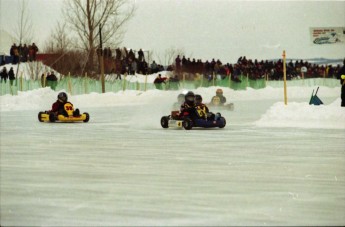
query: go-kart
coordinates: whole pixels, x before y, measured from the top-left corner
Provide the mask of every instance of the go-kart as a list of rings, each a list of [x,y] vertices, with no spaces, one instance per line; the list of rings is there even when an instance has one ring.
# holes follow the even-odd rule
[[[189,130],[193,128],[193,127],[212,128],[218,127],[220,128],[224,128],[226,124],[226,122],[225,118],[220,115],[220,113],[215,114],[211,114],[206,118],[192,117],[191,115],[185,114],[181,115],[179,111],[173,111],[172,110],[171,115],[161,117],[161,126],[164,128],[171,128],[169,127],[178,128],[182,128],[182,127],[187,130]]]
[[[216,97],[213,97],[211,101],[208,105],[210,107],[223,110],[228,110],[233,111],[234,109],[234,104],[232,103],[221,103],[221,101],[219,97],[218,96],[214,96]]]
[[[53,112],[48,111],[40,112],[38,114],[38,120],[41,122],[88,122],[90,118],[89,114],[87,113],[79,114],[79,110],[77,108],[76,112],[73,107],[73,103],[68,102],[64,105],[64,109],[63,113],[57,114]]]

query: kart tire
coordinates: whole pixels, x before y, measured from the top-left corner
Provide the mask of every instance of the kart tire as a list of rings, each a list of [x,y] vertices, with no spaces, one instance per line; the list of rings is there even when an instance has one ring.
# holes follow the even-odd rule
[[[84,112],[86,113],[82,113],[86,115],[86,119],[82,121],[84,122],[85,122],[85,123],[89,121],[90,117],[88,113]]]
[[[54,113],[50,113],[49,116],[49,121],[51,122],[55,122],[56,120],[55,114]]]
[[[226,126],[226,122],[225,118],[222,117],[221,119],[223,119],[224,123],[225,124],[220,125],[219,128],[224,128]]]
[[[38,120],[41,122],[43,122],[42,118],[42,114],[45,112],[39,112],[38,115]]]
[[[191,119],[187,118],[183,120],[185,121],[182,122],[182,127],[183,125],[184,129],[188,130],[192,129],[193,125],[193,121]]]
[[[168,122],[169,124],[169,118],[167,116],[163,116],[161,119],[161,126],[164,128],[168,128],[169,127]]]

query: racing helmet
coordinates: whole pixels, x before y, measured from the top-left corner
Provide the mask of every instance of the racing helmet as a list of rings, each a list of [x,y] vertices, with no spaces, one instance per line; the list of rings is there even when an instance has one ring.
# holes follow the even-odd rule
[[[189,104],[193,104],[195,100],[195,96],[193,92],[191,91],[189,91],[185,96],[185,101]]]
[[[195,100],[196,104],[198,104],[202,103],[202,96],[198,94],[195,95]]]
[[[67,94],[64,92],[60,92],[57,97],[60,102],[67,102],[68,98]]]
[[[217,89],[216,91],[216,95],[219,96],[219,95],[223,95],[223,90],[221,89]]]

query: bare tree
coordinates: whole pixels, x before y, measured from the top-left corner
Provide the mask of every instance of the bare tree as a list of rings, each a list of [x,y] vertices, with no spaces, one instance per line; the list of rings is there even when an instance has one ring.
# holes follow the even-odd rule
[[[173,47],[166,49],[164,52],[163,58],[160,57],[162,56],[157,55],[159,62],[165,66],[167,66],[175,63],[175,60],[178,55],[182,56],[183,54],[184,56],[184,50],[182,49],[177,49]]]
[[[62,24],[59,22],[58,22],[54,30],[51,34],[49,39],[46,41],[45,46],[45,52],[54,53],[64,53],[68,50],[69,50],[72,45],[71,39],[67,35],[65,27],[66,27],[66,23]]]
[[[122,41],[124,33],[124,26],[134,14],[136,5],[129,0],[69,0],[65,1],[64,12],[65,17],[70,26],[76,33],[79,39],[78,46],[90,53],[89,54],[88,63],[92,68],[93,64],[93,59],[95,55],[96,48],[100,42],[98,38],[100,29],[102,33],[102,42],[112,46],[118,46]]]
[[[18,9],[19,14],[18,21],[17,25],[15,29],[15,37],[18,41],[19,39],[19,43],[31,43],[31,42],[33,38],[33,27],[30,15],[29,14],[27,6],[28,1],[21,0]]]

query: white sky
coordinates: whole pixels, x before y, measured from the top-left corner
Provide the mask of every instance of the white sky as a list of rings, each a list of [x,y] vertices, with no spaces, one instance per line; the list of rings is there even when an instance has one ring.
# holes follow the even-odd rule
[[[316,46],[311,44],[309,31],[309,27],[345,27],[345,1],[264,1],[188,0],[181,1],[173,0],[136,0],[137,9],[136,14],[127,26],[127,32],[124,39],[123,46],[135,49],[143,48],[154,51],[154,58],[158,55],[164,59],[163,52],[170,48],[183,49],[187,57],[195,58],[204,60],[219,59],[225,62],[235,62],[239,56],[245,55],[250,58],[264,59],[281,57],[283,49],[287,50],[287,57],[296,58],[324,57],[329,58],[344,58],[345,44]],[[29,0],[28,4],[33,21],[37,42],[42,47],[52,28],[54,28],[61,15],[62,0]],[[18,12],[15,8],[19,5],[18,0],[0,0],[1,4],[0,28],[9,31],[16,25]]]

